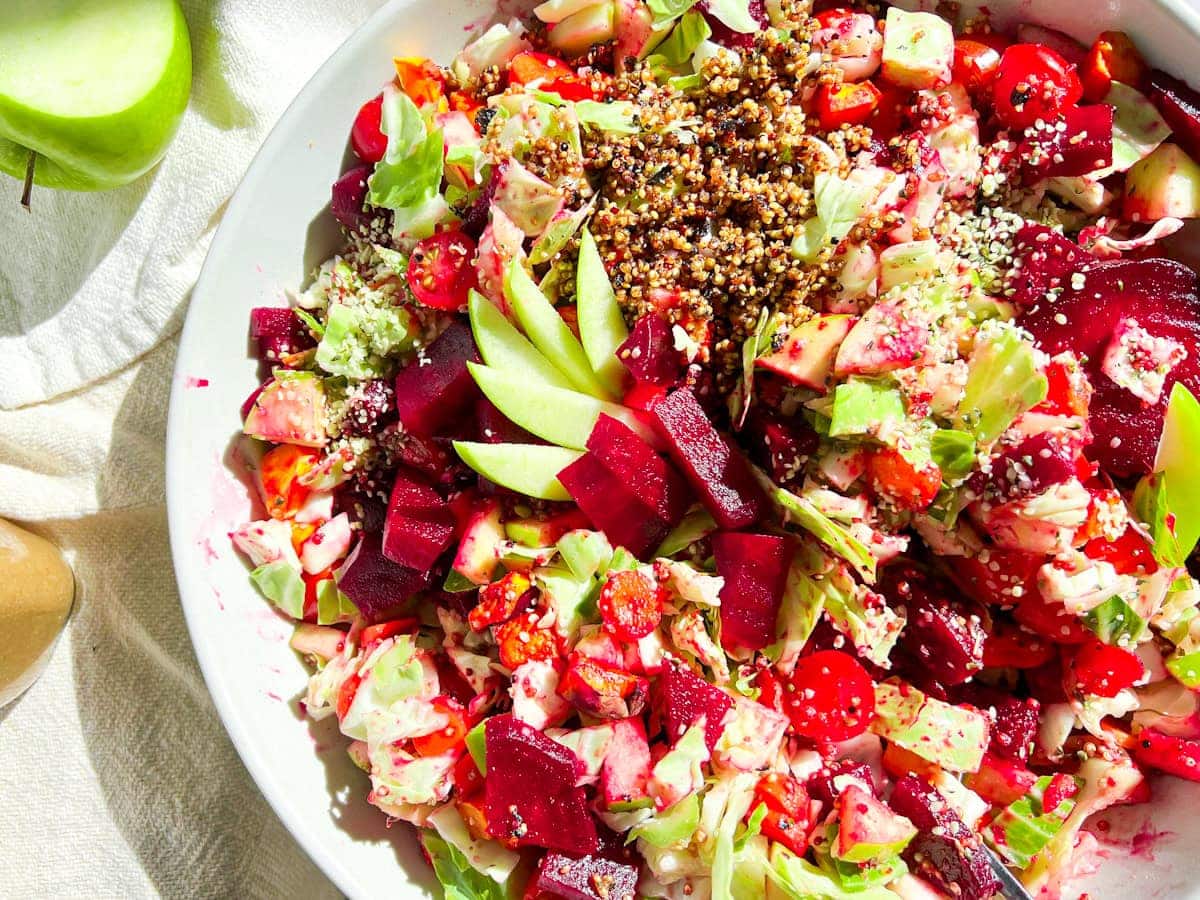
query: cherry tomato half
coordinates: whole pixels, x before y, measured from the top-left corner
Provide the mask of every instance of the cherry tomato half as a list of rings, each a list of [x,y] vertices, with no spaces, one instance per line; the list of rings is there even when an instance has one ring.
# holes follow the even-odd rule
[[[440,232],[419,242],[410,257],[407,272],[407,281],[417,301],[430,308],[451,311],[460,310],[466,305],[469,291],[478,286],[474,262],[476,247],[474,241],[459,230]]]
[[[1125,33],[1117,31],[1105,31],[1098,36],[1089,51],[1082,68],[1081,75],[1085,98],[1091,102],[1101,102],[1106,97],[1113,82],[1117,81],[1140,89],[1148,76],[1148,66],[1131,39]]]
[[[548,54],[534,51],[525,51],[514,57],[510,63],[508,71],[510,84],[525,85],[537,81],[539,89],[552,93],[556,93],[564,99],[573,101],[595,99],[595,95],[591,88],[583,81],[569,64],[558,58]]]
[[[961,85],[969,92],[973,94],[989,88],[999,69],[1002,54],[1008,43],[1002,36],[990,34],[970,35],[956,40],[953,67],[953,81]]]
[[[772,840],[781,843],[798,855],[802,855],[807,851],[810,836],[813,829],[815,805],[810,799],[803,785],[789,774],[772,773],[763,777],[756,786],[750,813],[760,805],[766,806],[766,814],[761,823],[762,833]]]
[[[872,453],[868,461],[868,479],[872,489],[898,509],[920,511],[927,509],[935,499],[941,487],[941,471],[935,463],[929,462],[919,469],[907,460],[899,450],[884,446]]]
[[[787,683],[783,698],[783,707],[797,733],[816,741],[838,742],[858,736],[866,730],[874,713],[874,684],[866,669],[849,654],[836,650],[824,650],[799,660]]]
[[[1012,129],[1026,129],[1040,119],[1049,122],[1065,110],[1075,106],[1082,97],[1083,88],[1074,66],[1053,50],[1039,44],[1016,44],[1007,48],[1001,58],[998,71],[992,86],[993,98],[996,114],[1003,124]]]
[[[658,585],[637,571],[625,570],[610,573],[599,595],[598,606],[605,630],[621,641],[637,641],[649,634],[658,626],[663,610],[661,594]]]
[[[1103,643],[1096,638],[1079,645],[1071,664],[1069,688],[1076,688],[1080,693],[1109,698],[1115,696],[1123,689],[1131,686],[1144,676],[1145,670],[1141,660],[1132,652]]]
[[[351,143],[354,153],[366,163],[377,163],[384,157],[387,147],[387,136],[382,132],[381,123],[383,95],[381,93],[361,107],[357,114],[351,130]]]
[[[834,86],[823,85],[818,90],[816,98],[816,107],[821,127],[826,130],[834,130],[844,125],[857,125],[865,123],[877,107],[882,93],[869,81],[856,83],[845,83]]]

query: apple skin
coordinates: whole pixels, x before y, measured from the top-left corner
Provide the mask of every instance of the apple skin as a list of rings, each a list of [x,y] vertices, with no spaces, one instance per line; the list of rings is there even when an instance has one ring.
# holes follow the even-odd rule
[[[192,60],[187,23],[177,2],[168,0],[172,12],[173,41],[159,81],[134,104],[111,114],[88,117],[68,117],[49,114],[14,100],[0,91],[0,170],[20,180],[25,180],[30,149],[38,153],[33,183],[44,187],[82,191],[106,190],[128,184],[155,166],[165,154],[181,122],[191,90]]]

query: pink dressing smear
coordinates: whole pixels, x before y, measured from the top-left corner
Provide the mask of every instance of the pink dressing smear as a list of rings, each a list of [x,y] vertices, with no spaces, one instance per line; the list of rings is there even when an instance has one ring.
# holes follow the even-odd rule
[[[204,388],[209,386],[210,382],[207,378],[192,376],[188,375],[185,379],[184,386],[189,389]]]

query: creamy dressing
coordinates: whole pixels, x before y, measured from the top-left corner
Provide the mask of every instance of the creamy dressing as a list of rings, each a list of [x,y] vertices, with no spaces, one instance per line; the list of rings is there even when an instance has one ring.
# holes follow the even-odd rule
[[[0,519],[0,664],[0,707],[12,702],[36,679],[69,615],[74,597],[74,576],[58,549],[48,541]]]

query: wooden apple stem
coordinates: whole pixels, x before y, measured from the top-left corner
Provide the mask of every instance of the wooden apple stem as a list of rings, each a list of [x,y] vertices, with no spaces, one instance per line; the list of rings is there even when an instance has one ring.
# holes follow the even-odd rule
[[[37,152],[32,149],[29,153],[26,174],[20,203],[27,211],[31,211],[31,198],[37,158]]]

